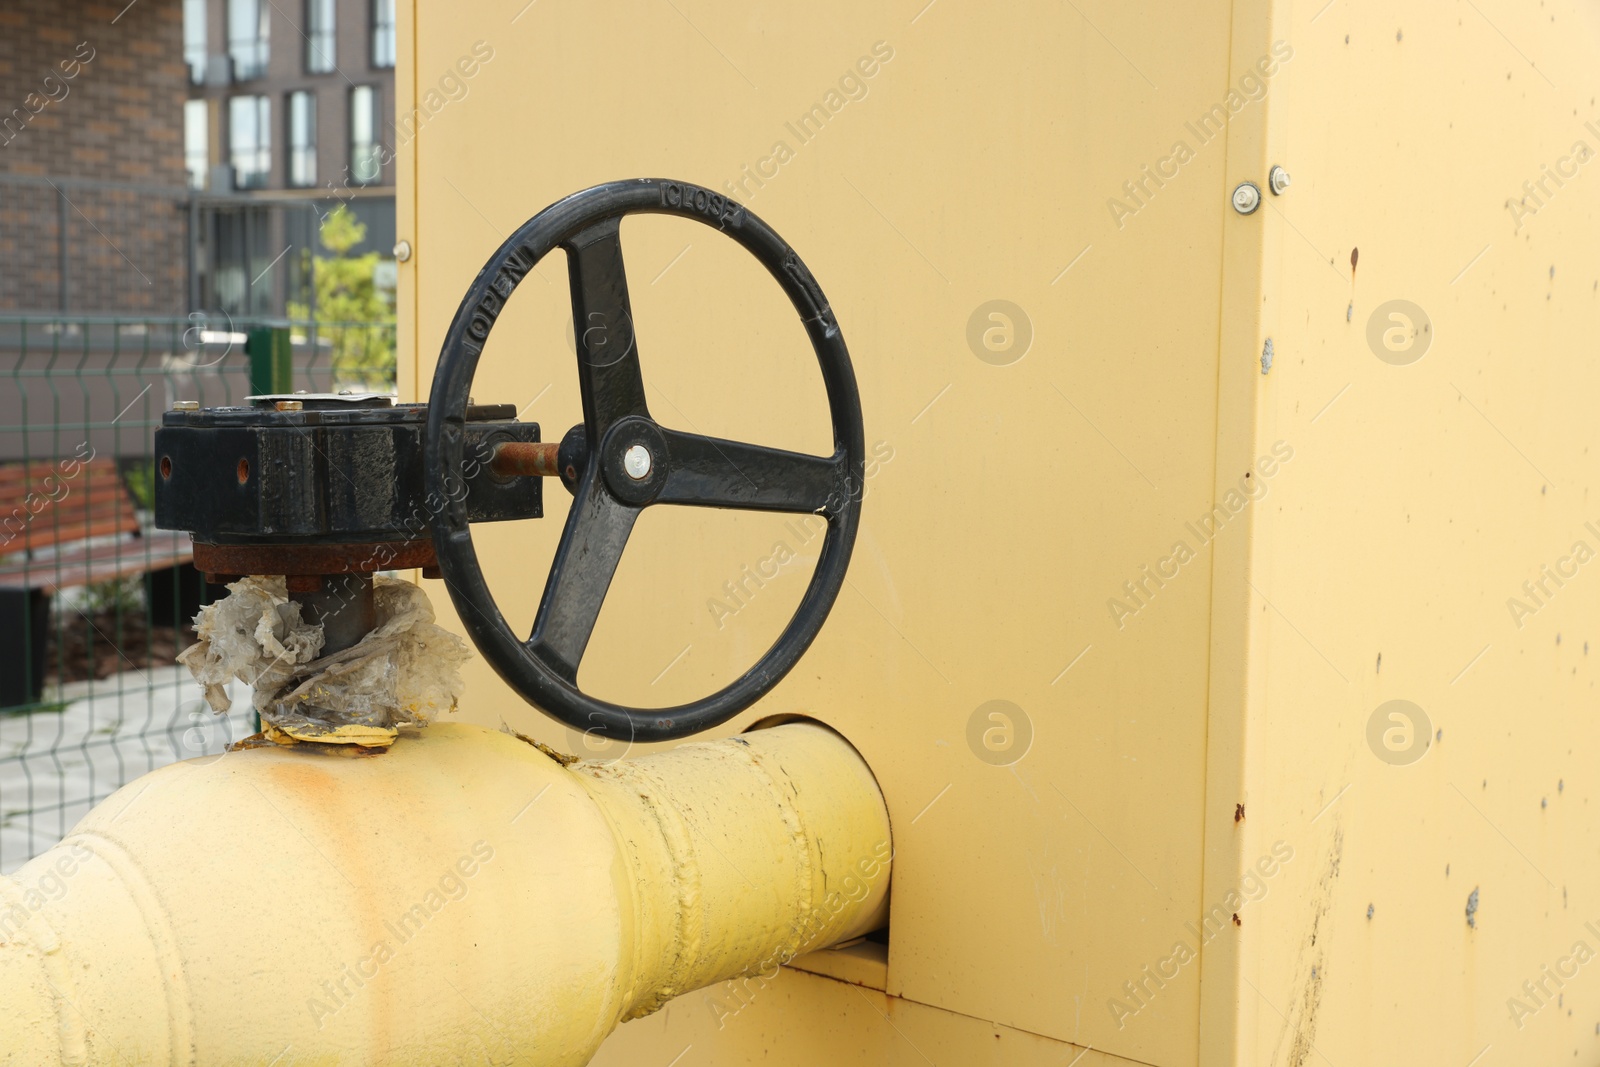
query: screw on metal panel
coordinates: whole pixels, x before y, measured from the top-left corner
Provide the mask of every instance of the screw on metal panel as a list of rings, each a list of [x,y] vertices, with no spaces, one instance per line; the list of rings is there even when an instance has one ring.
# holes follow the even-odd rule
[[[1268,184],[1271,191],[1274,195],[1282,195],[1289,187],[1291,183],[1290,175],[1282,166],[1274,165],[1269,169]]]
[[[412,248],[408,240],[402,239],[395,244],[393,248],[393,254],[396,260],[400,262],[406,262],[411,258],[412,252]]]
[[[171,411],[198,411],[200,407],[198,401],[178,401],[173,403]]]
[[[627,449],[623,456],[624,468],[628,476],[635,480],[643,480],[650,474],[652,467],[652,458],[648,449],[642,445],[636,444]]]
[[[1259,187],[1252,182],[1247,181],[1239,184],[1232,193],[1231,201],[1235,210],[1242,215],[1250,215],[1257,210],[1261,202],[1261,195]]]

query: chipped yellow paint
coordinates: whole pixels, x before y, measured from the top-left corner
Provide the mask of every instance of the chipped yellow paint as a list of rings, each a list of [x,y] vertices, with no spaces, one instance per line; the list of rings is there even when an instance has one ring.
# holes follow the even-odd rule
[[[315,731],[291,729],[281,729],[269,723],[263,723],[263,733],[268,739],[281,744],[304,742],[331,744],[353,744],[365,747],[389,747],[399,738],[398,729],[353,723],[340,724],[334,728]]]

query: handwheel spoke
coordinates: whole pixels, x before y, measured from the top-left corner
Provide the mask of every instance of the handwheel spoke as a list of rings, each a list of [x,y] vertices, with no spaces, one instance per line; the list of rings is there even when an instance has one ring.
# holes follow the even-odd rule
[[[804,513],[838,513],[849,496],[842,457],[821,457],[664,429],[671,466],[658,502],[695,506]]]
[[[648,415],[619,236],[619,219],[612,218],[581,231],[562,246],[567,251],[582,402],[590,441],[598,441],[614,421],[627,415]]]
[[[568,681],[575,683],[577,671],[639,509],[615,500],[601,485],[598,472],[593,466],[579,485],[550,572],[531,637],[527,643],[528,651]]]

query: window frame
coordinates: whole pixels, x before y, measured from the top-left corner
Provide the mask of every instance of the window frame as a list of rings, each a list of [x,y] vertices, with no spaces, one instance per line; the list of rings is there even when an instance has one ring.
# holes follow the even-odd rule
[[[347,98],[349,173],[351,185],[373,185],[381,183],[383,167],[380,151],[382,146],[380,124],[382,101],[380,86],[372,84],[351,86]],[[370,140],[363,145],[358,143],[357,137],[360,124],[357,118],[359,111],[357,101],[364,94],[370,94],[370,104],[368,118],[370,126]],[[363,177],[362,147],[371,153],[372,173],[367,177]]]
[[[373,70],[392,70],[396,68],[397,48],[396,10],[395,0],[369,0],[369,63]]]
[[[264,77],[269,73],[271,55],[270,42],[270,4],[265,0],[227,0],[226,21],[227,52],[232,70],[232,80],[237,83]],[[255,18],[254,32],[247,36],[241,33],[237,24],[243,16],[245,8],[253,6]]]
[[[304,11],[304,69],[307,74],[325,74],[337,71],[337,0],[305,0]],[[326,26],[322,25],[322,16],[326,16]]]
[[[318,182],[318,162],[317,93],[312,89],[296,89],[285,94],[285,185],[290,188],[314,188]],[[305,143],[298,143],[296,136],[296,128],[299,118],[297,103],[302,100],[307,104],[304,127]]]
[[[203,97],[187,99],[184,106],[184,158],[187,182],[190,190],[203,191],[208,187],[211,164],[210,150],[211,112],[210,102]],[[198,123],[199,141],[198,147],[190,136],[196,131],[197,125],[192,118],[197,114],[202,115],[204,121]],[[194,167],[197,157],[200,165],[198,171]]]
[[[182,10],[184,59],[188,68],[190,85],[199,86],[205,84],[209,55],[209,20],[206,0],[183,0]]]
[[[271,98],[268,94],[239,93],[229,97],[228,126],[229,161],[234,190],[246,190],[268,188],[272,177]],[[254,104],[256,111],[253,121],[255,136],[253,144],[243,146],[239,142],[240,122],[238,105],[248,101]],[[254,166],[248,172],[256,180],[242,179],[240,160],[243,155],[253,156]]]

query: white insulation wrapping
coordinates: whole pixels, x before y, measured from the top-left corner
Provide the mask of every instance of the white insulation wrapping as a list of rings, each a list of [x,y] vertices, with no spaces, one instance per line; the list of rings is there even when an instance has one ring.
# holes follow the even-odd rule
[[[322,626],[301,620],[300,605],[287,597],[283,577],[250,576],[229,585],[229,596],[202,608],[195,621],[199,640],[179,656],[203,688],[207,703],[220,714],[232,706],[224,685],[234,677],[253,687],[253,703],[268,737],[279,742],[294,740],[383,746],[393,742],[402,726],[424,726],[441,713],[455,711],[463,685],[459,669],[470,654],[460,637],[436,625],[427,595],[411,582],[379,576],[373,580],[377,627],[354,646],[323,658]]]

